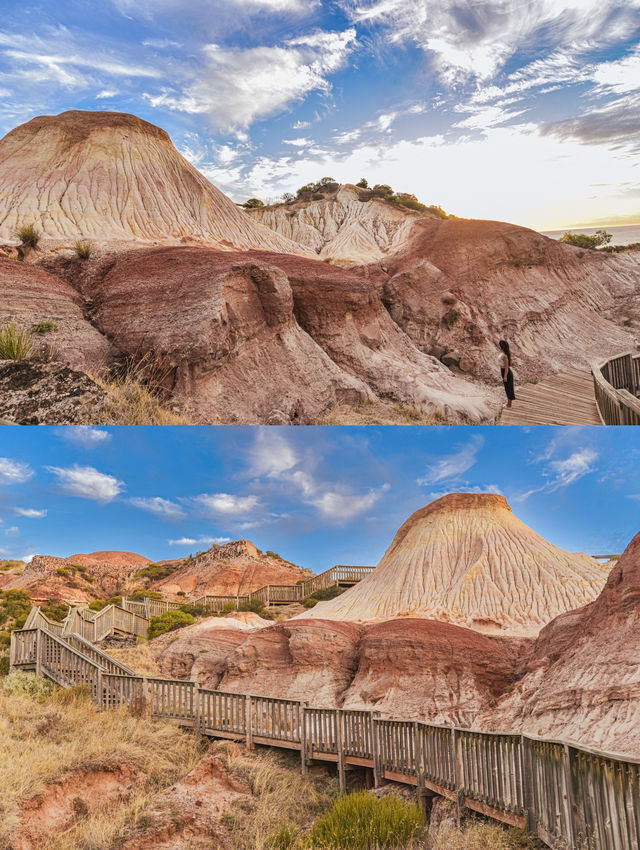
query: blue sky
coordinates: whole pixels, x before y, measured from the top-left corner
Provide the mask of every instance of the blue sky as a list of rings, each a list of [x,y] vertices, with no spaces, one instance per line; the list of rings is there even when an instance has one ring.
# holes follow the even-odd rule
[[[0,34],[0,132],[5,132],[36,115],[56,113],[71,108],[120,110],[134,113],[167,129],[178,148],[218,186],[240,202],[253,195],[273,199],[311,180],[330,175],[341,181],[385,182],[462,216],[508,220],[539,228],[640,222],[639,148],[640,136],[640,0],[229,0],[56,0],[4,0]]]
[[[318,572],[336,563],[376,564],[401,524],[412,512],[449,491],[503,492],[519,517],[552,542],[569,550],[600,554],[621,552],[640,527],[640,449],[634,428],[509,428],[365,427],[262,428],[193,426],[157,428],[4,427],[0,437],[0,557],[24,557],[38,553],[62,556],[104,549],[131,550],[156,560],[179,557],[209,548],[211,543],[244,538]]]

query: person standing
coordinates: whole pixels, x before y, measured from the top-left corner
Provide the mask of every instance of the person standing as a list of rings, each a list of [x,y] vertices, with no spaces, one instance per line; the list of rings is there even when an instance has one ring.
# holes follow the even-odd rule
[[[498,344],[500,351],[498,358],[500,366],[502,379],[508,402],[504,405],[505,409],[511,409],[512,403],[515,399],[514,378],[511,366],[511,360],[510,347],[508,342],[504,340],[500,340]]]

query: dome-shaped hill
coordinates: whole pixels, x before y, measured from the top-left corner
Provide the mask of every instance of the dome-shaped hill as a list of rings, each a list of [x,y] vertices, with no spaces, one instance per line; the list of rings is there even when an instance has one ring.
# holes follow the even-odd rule
[[[17,227],[33,223],[45,238],[58,241],[89,239],[96,242],[194,242],[225,249],[261,249],[284,253],[307,253],[305,249],[252,220],[187,161],[176,149],[165,131],[135,116],[121,113],[73,110],[54,116],[40,116],[16,128],[0,140],[0,239],[14,240]]]
[[[422,617],[446,621],[487,633],[498,632],[531,635],[559,614],[579,607],[595,599],[606,582],[608,569],[587,555],[569,553],[550,543],[515,517],[504,497],[490,494],[450,494],[417,511],[403,524],[375,571],[340,597],[318,605],[301,616],[362,622],[383,620],[401,616]]]

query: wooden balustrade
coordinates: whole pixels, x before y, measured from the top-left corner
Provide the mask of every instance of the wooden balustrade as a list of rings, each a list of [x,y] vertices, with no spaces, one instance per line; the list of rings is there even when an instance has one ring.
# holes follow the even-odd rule
[[[630,353],[593,365],[592,372],[596,401],[601,421],[606,425],[640,425],[640,400],[637,396],[640,392],[640,356]]]
[[[527,825],[553,850],[576,850],[584,845],[597,850],[638,850],[640,833],[640,761],[532,736],[480,732],[377,717],[377,712],[309,707],[301,701],[200,689],[196,682],[135,675],[76,635],[60,637],[40,627],[11,632],[11,667],[33,668],[65,687],[88,684],[94,699],[103,710],[126,705],[137,711],[190,726],[202,734],[245,740],[249,747],[256,743],[300,749],[304,770],[309,759],[327,759],[337,762],[341,787],[345,787],[345,769],[350,764],[372,767],[376,783],[384,778],[416,785],[419,793],[441,793],[468,807],[510,824]]]

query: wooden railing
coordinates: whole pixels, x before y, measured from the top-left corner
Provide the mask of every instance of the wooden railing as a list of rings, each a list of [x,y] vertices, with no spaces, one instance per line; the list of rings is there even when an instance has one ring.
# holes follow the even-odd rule
[[[257,743],[300,750],[303,773],[311,760],[336,761],[342,790],[346,789],[346,767],[359,766],[372,769],[376,786],[385,779],[416,786],[420,795],[440,794],[456,802],[459,811],[464,807],[509,824],[531,829],[553,850],[577,850],[583,846],[598,850],[638,850],[640,833],[640,760],[597,751],[560,741],[545,740],[528,735],[492,733],[383,718],[373,711],[309,707],[305,702],[244,694],[228,693],[200,688],[196,682],[140,676],[108,670],[104,653],[83,651],[41,627],[11,632],[11,667],[33,669],[64,687],[86,685],[101,710],[127,705],[155,717],[171,719],[204,735],[245,741],[250,748]]]
[[[629,353],[592,365],[592,371],[597,407],[602,422],[606,425],[640,425],[640,400],[637,396],[640,392],[640,355]]]

